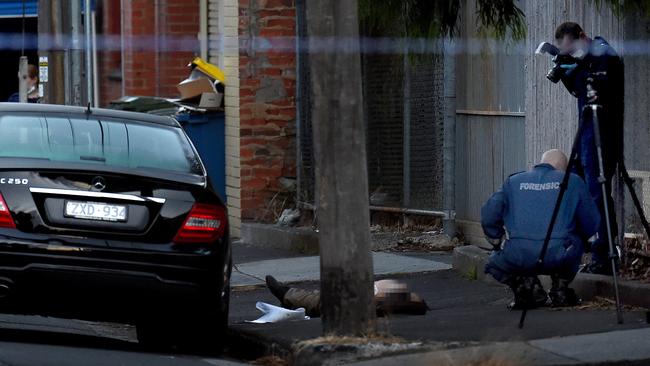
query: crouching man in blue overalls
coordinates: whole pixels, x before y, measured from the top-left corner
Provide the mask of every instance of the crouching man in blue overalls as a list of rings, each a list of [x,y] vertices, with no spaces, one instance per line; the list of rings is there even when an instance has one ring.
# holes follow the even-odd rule
[[[558,150],[551,150],[544,153],[541,162],[530,171],[515,174],[506,179],[501,189],[495,193],[482,208],[482,225],[484,233],[495,249],[485,268],[485,272],[491,275],[500,282],[508,285],[514,291],[514,302],[510,304],[510,308],[516,309],[546,305],[549,297],[553,306],[571,306],[579,304],[580,300],[574,290],[568,287],[578,270],[586,241],[598,231],[600,220],[600,214],[584,182],[579,176],[571,174],[567,190],[564,196],[551,238],[542,268],[537,268],[537,263],[568,162],[565,154]],[[541,274],[550,275],[552,279],[552,288],[547,296],[537,276]]]

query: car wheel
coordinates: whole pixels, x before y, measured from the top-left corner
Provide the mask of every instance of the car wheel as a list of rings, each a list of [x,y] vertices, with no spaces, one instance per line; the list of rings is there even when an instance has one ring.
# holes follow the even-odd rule
[[[180,350],[205,354],[218,354],[222,353],[227,341],[228,321],[231,287],[227,283],[220,300],[210,299],[199,300],[196,313],[189,317],[180,317],[176,319],[171,319],[167,316],[161,316],[149,317],[138,322],[136,328],[138,342],[145,348],[156,350],[180,349]],[[228,265],[228,278],[230,278],[231,265]]]
[[[148,319],[138,321],[136,325],[136,332],[138,343],[143,347],[149,350],[162,351],[173,349],[176,344],[175,337],[177,334],[177,325],[173,324],[161,317],[157,319]]]
[[[179,351],[213,355],[222,353],[227,339],[227,314],[220,310],[210,312],[206,311],[199,311],[194,317],[170,320],[163,316],[157,320],[144,320],[136,323],[136,333],[139,344],[147,350],[156,351]]]
[[[206,311],[192,322],[190,327],[185,332],[186,336],[185,339],[188,343],[182,347],[187,348],[197,352],[214,354],[215,353],[222,353],[227,342],[228,326],[228,318],[230,295],[230,286],[227,286],[222,297],[221,306],[216,311],[211,309]]]

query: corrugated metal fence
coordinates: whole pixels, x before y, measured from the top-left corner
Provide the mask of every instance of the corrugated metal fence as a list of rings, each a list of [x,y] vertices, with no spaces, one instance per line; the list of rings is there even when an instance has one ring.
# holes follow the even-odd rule
[[[525,164],[524,60],[520,44],[509,40],[501,41],[481,37],[474,21],[476,12],[474,1],[464,2],[460,39],[463,45],[456,59],[457,80],[456,175],[456,210],[459,221],[467,239],[474,242],[482,239],[481,231],[476,222],[480,221],[480,208],[490,195],[501,186],[505,178],[515,172],[525,169]]]

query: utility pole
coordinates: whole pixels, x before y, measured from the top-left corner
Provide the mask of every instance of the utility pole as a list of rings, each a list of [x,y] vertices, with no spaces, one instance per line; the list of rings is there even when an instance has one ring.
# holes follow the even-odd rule
[[[324,334],[361,336],[373,334],[376,328],[373,283],[373,266],[370,248],[369,211],[365,134],[363,110],[358,12],[357,0],[320,0],[305,2],[308,28],[312,93],[312,119],[316,167],[317,214],[320,232],[321,298],[321,314]]]
[[[19,79],[19,103],[27,103],[28,99],[28,88],[27,84],[28,72],[28,58],[25,56],[21,56],[19,60],[19,71],[18,75]]]
[[[83,61],[82,49],[81,30],[82,26],[81,17],[81,7],[80,1],[71,1],[67,7],[65,12],[69,13],[69,24],[70,38],[71,42],[67,52],[66,73],[66,104],[71,105],[83,106],[82,78],[83,72],[82,59]]]
[[[21,56],[19,60],[19,103],[27,103],[28,99],[27,81],[28,75],[28,59],[25,55],[25,16],[25,0],[23,0],[22,7],[22,37]]]
[[[65,48],[63,30],[62,4],[61,0],[39,1],[38,18],[38,37],[39,59],[42,57],[47,57],[48,74],[47,82],[44,82],[44,90],[43,103],[60,104],[65,104],[65,76],[64,70]]]
[[[85,61],[86,67],[85,71],[86,83],[86,94],[87,98],[86,100],[89,105],[94,105],[93,67],[92,52],[92,21],[91,0],[85,0],[84,5],[84,22],[85,44]]]

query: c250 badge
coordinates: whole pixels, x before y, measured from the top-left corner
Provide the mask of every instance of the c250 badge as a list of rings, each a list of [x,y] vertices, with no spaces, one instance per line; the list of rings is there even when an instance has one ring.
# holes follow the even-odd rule
[[[27,185],[29,180],[28,179],[14,178],[0,178],[0,184],[17,185]]]

